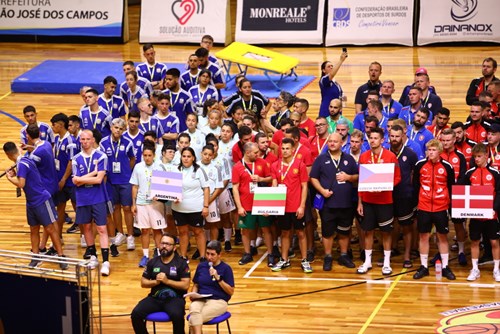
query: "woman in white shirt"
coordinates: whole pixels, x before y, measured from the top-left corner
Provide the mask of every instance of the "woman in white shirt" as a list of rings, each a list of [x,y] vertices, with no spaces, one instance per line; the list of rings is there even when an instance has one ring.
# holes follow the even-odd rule
[[[210,191],[209,180],[207,175],[196,163],[195,151],[190,147],[184,147],[181,152],[181,162],[178,168],[183,173],[182,184],[182,200],[175,201],[172,205],[172,212],[179,232],[180,246],[180,252],[181,256],[187,259],[187,250],[189,239],[189,229],[193,230],[199,252],[201,256],[199,261],[205,261],[205,254],[206,240],[203,228],[204,224],[204,219],[208,214]]]
[[[188,114],[186,118],[186,122],[187,130],[183,131],[190,136],[191,140],[189,146],[194,149],[197,160],[201,159],[201,152],[205,144],[205,134],[201,130],[197,128],[198,124],[199,118],[196,114]]]

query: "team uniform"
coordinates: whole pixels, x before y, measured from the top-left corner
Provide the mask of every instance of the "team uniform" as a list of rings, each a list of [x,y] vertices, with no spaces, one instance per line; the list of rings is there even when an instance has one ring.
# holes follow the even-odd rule
[[[160,116],[159,112],[152,118],[156,118],[160,124],[160,127],[161,131],[158,138],[160,138],[165,134],[172,134],[170,133],[178,134],[180,129],[179,119],[174,115],[170,114],[169,114],[165,117]],[[168,144],[176,145],[175,144],[175,140],[172,140],[168,141],[164,139],[163,140],[163,145]]]
[[[330,117],[332,116],[327,116],[326,118],[328,126],[328,131],[330,134],[336,132],[337,121],[334,120]],[[348,122],[349,126],[349,133],[352,133],[353,129],[355,128],[353,122],[349,119],[345,117],[342,115],[339,116],[339,121],[340,119],[344,119]],[[364,116],[363,118],[363,122],[362,126],[364,130]],[[359,115],[355,116],[358,117],[358,116]]]
[[[160,134],[164,133],[164,131],[158,118],[157,118],[149,116],[148,117],[147,121],[140,120],[139,129],[139,131],[141,131],[144,133],[151,131],[155,132],[155,133],[158,139],[162,136]]]
[[[174,92],[167,89],[163,91],[171,96],[170,113],[171,115],[176,116],[179,120],[179,131],[185,131],[187,128],[186,123],[186,119],[188,114],[193,112],[191,101],[191,97],[188,92],[188,91],[181,89],[177,92]]]
[[[196,85],[189,90],[188,93],[190,97],[191,106],[191,110],[199,116],[201,116],[203,112],[203,105],[205,101],[212,98],[218,101],[220,101],[219,95],[216,88],[214,86],[210,85],[202,92],[199,85]]]
[[[398,152],[394,152],[398,159],[399,166],[401,173],[401,182],[394,187],[393,194],[393,202],[398,204],[394,206],[394,216],[398,218],[398,223],[401,225],[408,225],[412,224],[415,211],[416,211],[417,201],[413,196],[413,191],[412,176],[415,165],[419,159],[414,151],[408,147],[403,145],[402,149]]]
[[[51,127],[47,124],[43,122],[37,122],[37,125],[39,129],[39,139],[44,140],[42,141],[47,141],[52,144],[54,143],[54,134]],[[21,129],[20,134],[21,143],[23,144],[27,144],[27,133],[26,131],[29,124],[27,124]]]
[[[418,109],[417,110],[413,110],[411,105],[407,105],[402,108],[400,114],[399,113],[399,118],[404,120],[408,126],[409,129],[412,126],[415,115],[417,113]],[[431,110],[428,118],[425,124],[426,126],[431,125],[433,117],[433,114]]]
[[[129,130],[128,130],[123,133],[124,137],[128,139],[132,142],[134,151],[134,155],[136,159],[136,163],[141,162],[142,160],[142,147],[144,139],[144,133],[140,130],[138,130],[137,134],[134,135],[130,134]]]
[[[382,113],[386,114],[390,118],[399,118],[400,113],[403,107],[403,105],[397,101],[391,98],[390,103],[384,106],[383,105]],[[379,100],[382,102],[382,99]]]
[[[211,85],[215,86],[217,84],[221,84],[219,83],[225,84],[225,79],[224,74],[221,67],[219,66],[217,62],[212,62],[209,58],[208,65],[204,68],[208,70],[212,73],[211,78]]]
[[[54,160],[58,183],[61,181],[66,171],[68,165],[76,154],[78,153],[76,144],[74,143],[74,139],[68,131],[62,139],[58,134],[55,138],[54,149]],[[74,203],[75,199],[74,190],[74,185],[70,177],[68,177],[62,189],[57,191],[54,197],[56,205],[67,202],[70,198]]]
[[[472,80],[469,86],[466,96],[466,101],[467,105],[472,105],[473,102],[478,101],[478,96],[479,96],[481,92],[489,90],[488,89],[488,85],[485,84],[485,82],[484,77],[480,77]],[[494,75],[490,82],[491,83],[499,79],[496,77]]]
[[[259,96],[263,95],[259,92],[254,95],[254,91],[252,89],[252,94],[247,102],[240,94],[234,95],[234,94],[228,98],[226,98],[223,102],[224,105],[227,106],[226,112],[228,116],[232,115],[233,111],[238,107],[242,107],[244,111],[250,110],[256,115],[260,115],[261,111],[265,108],[269,101],[267,98],[264,100]]]
[[[282,111],[280,111],[276,113],[270,117],[270,122],[272,126],[279,130],[281,129],[281,125],[280,123],[282,119],[285,119],[290,117],[290,110],[286,109],[288,110]]]
[[[180,75],[180,85],[183,90],[188,91],[192,87],[198,84],[198,76],[200,71],[198,68],[198,72],[193,76],[190,72],[189,70],[188,70],[184,72]]]
[[[425,127],[432,133],[432,134],[434,138],[439,139],[443,130],[446,129],[450,128],[450,126],[449,125],[445,125],[445,127],[441,129],[439,129],[437,128],[437,124],[433,124]]]
[[[96,112],[91,111],[89,107],[85,107],[80,110],[79,116],[81,120],[81,126],[82,130],[93,130],[95,129],[99,131],[103,137],[109,136],[111,133],[111,126],[112,118],[110,114],[103,108],[99,105],[99,110]]]
[[[125,104],[124,100],[120,96],[114,95],[109,100],[105,98],[104,94],[100,94],[98,98],[98,104],[111,115],[112,119],[117,118],[124,117],[126,114]]]
[[[166,76],[167,68],[166,64],[155,62],[152,67],[146,62],[136,65],[136,71],[139,76],[151,82],[155,81],[162,82]]]
[[[319,81],[319,85],[321,93],[321,103],[319,112],[319,116],[326,117],[329,115],[329,105],[332,99],[339,99],[343,96],[343,92],[341,87],[339,83],[335,81],[335,79],[330,80],[329,75],[324,75]]]
[[[195,151],[195,153],[197,160],[201,158],[201,154],[202,150],[205,145],[205,140],[206,134],[204,133],[199,129],[195,129],[194,133],[191,133],[188,129],[183,132],[189,134],[189,135],[191,139],[190,143],[190,147]]]
[[[128,102],[127,103],[127,104],[129,112],[139,112],[139,109],[137,104],[139,99],[144,98],[149,98],[150,95],[143,90],[138,84],[133,92],[127,85],[127,89],[125,93],[127,97],[123,99]]]
[[[379,92],[381,87],[382,87],[382,82],[380,81],[373,83],[373,82],[369,80],[364,84],[359,87],[356,92],[355,99],[355,104],[361,104],[361,110],[365,110],[367,107],[366,99],[367,99],[369,91],[375,90],[375,91]]]
[[[424,107],[430,110],[432,114],[435,114],[442,109],[442,101],[440,97],[433,93],[429,90],[427,96],[421,100],[422,102],[421,107]],[[409,106],[410,104],[409,98],[407,97],[405,101],[406,102],[401,103],[405,106]],[[432,120],[432,117],[429,117],[430,120]]]
[[[481,142],[485,142],[487,138],[487,129],[492,125],[488,122],[482,121],[478,123],[474,123],[470,121],[469,121],[464,124],[465,130],[465,136],[469,139],[477,143]]]
[[[227,158],[220,154],[218,154],[216,158],[214,158],[213,162],[220,170],[222,174],[222,182],[228,181],[227,185],[223,191],[219,196],[219,210],[220,214],[225,214],[231,212],[236,209],[236,207],[230,189],[232,189],[231,176],[232,168],[231,164]]]
[[[409,127],[407,130],[407,137],[411,140],[418,144],[421,150],[421,152],[425,152],[427,151],[426,146],[427,142],[433,139],[432,133],[424,127],[423,127],[416,131],[412,128],[414,127]]]
[[[408,95],[411,88],[415,87],[414,84],[410,84],[412,85],[407,85],[403,90],[401,95],[399,101],[400,104],[405,105],[405,101],[407,101]],[[429,92],[438,95],[434,86],[429,86],[428,89]]]
[[[153,89],[149,80],[146,79],[139,76],[138,75],[137,86],[140,87],[147,96],[151,96]],[[123,99],[127,107],[130,103],[129,96],[127,93],[129,90],[129,88],[125,80],[125,82],[121,83],[120,86],[120,95]]]
[[[456,149],[460,151],[464,156],[466,160],[467,168],[468,169],[470,165],[470,163],[472,156],[472,149],[476,144],[477,143],[473,141],[465,137],[464,137],[461,143],[455,141],[455,145]]]
[[[489,153],[488,161],[489,165],[494,168],[498,170],[500,170],[500,158],[499,147],[497,147],[493,148],[488,145],[488,155]]]
[[[224,188],[223,184],[222,173],[221,169],[219,168],[212,162],[210,164],[206,165],[200,162],[199,164],[201,169],[203,169],[208,178],[208,180],[210,191],[210,195],[212,195],[216,189],[220,189]],[[217,197],[213,202],[209,203],[209,209],[208,207],[209,214],[205,219],[207,223],[220,222],[219,200]]]
[[[47,190],[51,196],[55,195],[59,189],[58,188],[58,176],[51,144],[46,141],[39,141],[34,145],[35,147],[31,153],[29,154],[29,158],[34,161],[37,167],[40,174],[41,180],[43,185]]]
[[[309,137],[309,139],[311,150],[311,157],[314,162],[318,156],[327,148],[327,138],[323,138],[323,139],[316,135],[316,136]]]

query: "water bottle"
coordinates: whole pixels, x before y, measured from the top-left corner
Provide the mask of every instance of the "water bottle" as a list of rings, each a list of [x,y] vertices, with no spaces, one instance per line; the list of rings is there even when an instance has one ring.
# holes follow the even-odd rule
[[[437,259],[435,263],[435,272],[436,280],[441,280],[442,278],[442,265],[441,260]]]

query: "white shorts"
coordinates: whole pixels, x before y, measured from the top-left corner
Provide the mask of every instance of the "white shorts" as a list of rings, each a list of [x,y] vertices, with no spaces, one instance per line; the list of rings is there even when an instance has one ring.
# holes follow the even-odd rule
[[[218,206],[219,198],[216,198],[209,206],[208,211],[209,209],[209,213],[205,220],[208,223],[213,223],[218,222],[220,221],[219,204]]]
[[[233,198],[228,189],[224,189],[224,191],[220,194],[218,198],[219,202],[219,208],[220,214],[225,214],[231,212],[236,209],[236,207]]]
[[[135,221],[134,226],[140,229],[150,229],[148,228],[157,229],[162,229],[167,227],[165,219],[163,215],[163,210],[164,206],[163,203],[154,201],[152,204],[144,205],[137,205],[137,216]]]

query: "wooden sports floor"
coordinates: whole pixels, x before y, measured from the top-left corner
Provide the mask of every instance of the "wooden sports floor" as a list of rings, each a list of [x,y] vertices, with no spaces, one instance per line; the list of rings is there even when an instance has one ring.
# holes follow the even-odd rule
[[[488,303],[500,300],[500,284],[494,284],[491,274],[492,265],[482,266],[482,277],[472,285],[465,280],[470,268],[457,266],[456,253],[451,252],[451,266],[457,276],[457,281],[436,281],[432,268],[430,276],[418,281],[412,279],[413,272],[419,266],[417,258],[412,269],[402,269],[402,256],[393,259],[393,275],[384,278],[377,266],[365,276],[335,264],[332,272],[322,272],[322,248],[317,241],[318,249],[312,275],[302,273],[298,259],[292,259],[292,267],[279,273],[273,273],[266,266],[261,248],[255,262],[240,267],[237,262],[242,254],[241,246],[235,247],[232,253],[222,255],[235,271],[236,290],[228,308],[233,316],[230,321],[233,333],[243,334],[270,333],[434,333],[445,311],[468,306]],[[452,121],[465,119],[468,108],[465,103],[465,94],[471,79],[480,76],[482,59],[491,56],[500,61],[500,46],[385,47],[349,47],[349,57],[341,68],[336,78],[347,93],[348,99],[345,115],[352,116],[355,89],[368,79],[368,63],[378,60],[383,66],[382,79],[391,79],[397,83],[395,97],[399,98],[402,87],[412,82],[415,69],[422,66],[428,69],[432,84],[436,87],[444,105],[452,111]],[[131,28],[131,41],[123,45],[47,44],[0,43],[0,110],[22,119],[22,108],[29,104],[36,105],[40,120],[48,122],[53,113],[77,114],[83,102],[78,95],[17,94],[10,93],[10,81],[46,59],[72,60],[119,61],[128,60],[141,61],[142,53],[137,39],[139,7],[134,6],[130,8]],[[111,259],[111,276],[102,279],[102,320],[104,333],[132,333],[129,314],[139,299],[143,298],[149,291],[140,287],[141,270],[137,265],[141,255],[137,239],[137,251],[127,252],[122,245],[120,257]],[[15,189],[3,177],[0,181],[0,249],[26,251],[30,249],[28,227],[26,223],[24,199],[15,197]],[[342,50],[338,47],[273,47],[272,49],[300,59],[298,74],[318,75],[321,62],[328,59],[336,62]],[[164,62],[183,62],[195,49],[196,45],[157,45],[157,60]],[[4,114],[0,114],[0,145],[9,140],[19,141],[20,124]],[[311,102],[310,116],[315,117],[318,111],[320,96],[317,79],[298,94]],[[79,234],[64,234],[66,256],[81,258],[83,251],[79,245]],[[171,333],[171,324],[158,324],[158,333]],[[1,152],[0,171],[12,165]],[[484,322],[499,324],[500,318],[497,313]],[[378,243],[373,260],[383,256]],[[356,265],[360,264],[357,245],[353,245],[356,258]],[[214,327],[205,327],[205,333],[215,333]],[[192,261],[191,268],[195,269],[197,261]],[[222,326],[221,333],[227,330]]]

